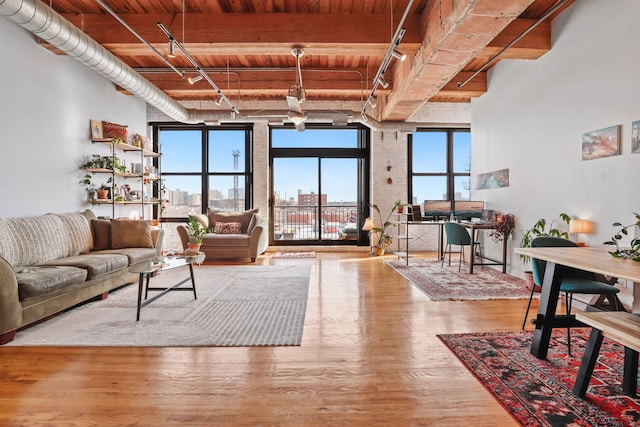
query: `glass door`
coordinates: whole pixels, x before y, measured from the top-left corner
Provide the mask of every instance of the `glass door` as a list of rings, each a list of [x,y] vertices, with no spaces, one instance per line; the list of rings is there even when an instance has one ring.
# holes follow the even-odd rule
[[[273,158],[273,210],[272,214],[273,240],[277,243],[288,244],[295,242],[308,244],[349,240],[358,241],[358,159],[309,157],[311,158]]]

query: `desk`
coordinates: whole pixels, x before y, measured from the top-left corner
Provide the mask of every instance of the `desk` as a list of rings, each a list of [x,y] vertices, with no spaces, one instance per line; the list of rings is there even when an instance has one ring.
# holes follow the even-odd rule
[[[409,240],[413,238],[409,234],[409,228],[414,228],[415,226],[424,227],[437,227],[437,246],[438,260],[443,259],[443,231],[444,221],[413,221],[406,220],[406,221],[397,223],[400,226],[406,226],[405,235],[398,234],[398,251],[396,255],[406,258],[407,266],[409,261]],[[402,253],[400,245],[400,240],[406,240],[406,251]],[[416,239],[421,239],[425,235],[431,231],[429,229]]]
[[[506,237],[503,241],[502,262],[498,261],[487,258],[484,258],[493,261],[489,263],[483,262],[479,264],[475,264],[475,251],[472,244],[470,252],[469,273],[473,275],[473,269],[474,265],[502,265],[502,272],[506,273],[507,245],[507,240]],[[491,223],[477,223],[466,221],[462,221],[458,223],[469,230],[472,241],[474,241],[476,237],[477,230],[490,230],[494,228],[494,225]]]
[[[540,359],[546,359],[551,332],[554,327],[583,326],[585,325],[574,318],[575,316],[555,316],[562,276],[562,267],[566,266],[635,282],[640,282],[640,263],[629,260],[616,258],[607,253],[607,249],[602,247],[545,247],[543,248],[515,248],[515,253],[520,254],[547,261],[533,339],[530,353]]]

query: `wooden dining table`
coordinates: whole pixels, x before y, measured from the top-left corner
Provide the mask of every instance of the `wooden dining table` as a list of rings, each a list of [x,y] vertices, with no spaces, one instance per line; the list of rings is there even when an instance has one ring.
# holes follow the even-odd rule
[[[638,295],[638,288],[640,288],[640,263],[630,260],[617,258],[608,253],[609,247],[551,247],[529,248],[515,248],[515,253],[546,261],[546,265],[537,317],[534,319],[535,327],[530,353],[540,359],[546,359],[550,338],[553,328],[575,326],[586,326],[571,315],[555,315],[564,267],[570,267],[634,282],[634,295]]]

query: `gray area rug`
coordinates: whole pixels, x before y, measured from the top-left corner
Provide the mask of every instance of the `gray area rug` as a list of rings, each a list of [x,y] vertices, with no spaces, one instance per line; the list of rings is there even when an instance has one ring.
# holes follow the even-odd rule
[[[14,341],[6,345],[29,346],[124,346],[131,347],[248,346],[295,346],[301,344],[303,332],[311,265],[282,265],[278,266],[194,266],[198,300],[191,291],[172,291],[142,309],[140,319],[136,323],[137,284],[112,292],[107,299],[82,305],[42,323],[18,332]],[[188,276],[188,268],[165,271],[151,279],[150,287],[160,287],[176,283]]]

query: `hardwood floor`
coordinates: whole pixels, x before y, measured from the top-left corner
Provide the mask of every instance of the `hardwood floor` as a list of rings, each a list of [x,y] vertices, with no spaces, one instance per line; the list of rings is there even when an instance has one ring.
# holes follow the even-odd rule
[[[430,302],[427,297],[384,263],[382,258],[354,252],[318,253],[316,259],[274,259],[268,254],[257,259],[259,264],[311,263],[312,270],[303,342],[301,347],[208,348],[50,348],[0,347],[0,426],[115,425],[272,426],[356,425],[409,426],[413,425],[464,426],[508,426],[517,425],[507,413],[439,340],[435,334],[519,330],[527,300],[502,300],[471,302]]]

